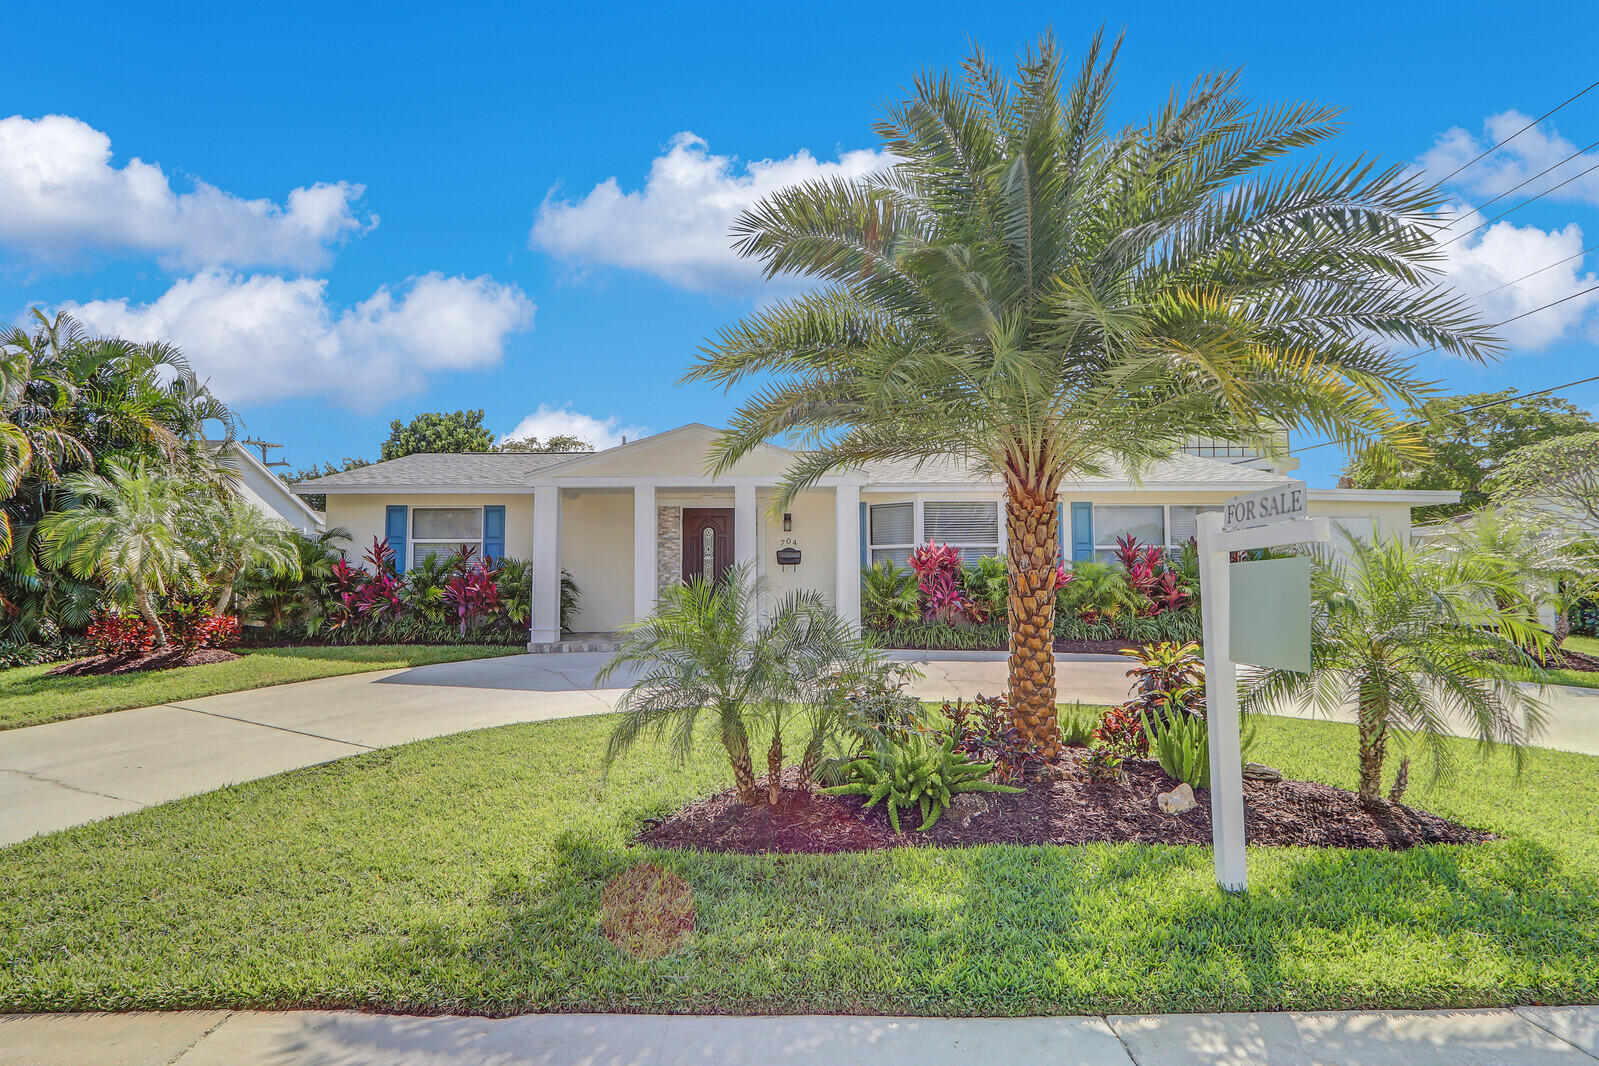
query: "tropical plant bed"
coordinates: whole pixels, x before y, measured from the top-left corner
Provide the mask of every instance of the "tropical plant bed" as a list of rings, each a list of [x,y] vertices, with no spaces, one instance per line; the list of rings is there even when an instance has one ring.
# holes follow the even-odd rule
[[[205,665],[226,662],[241,658],[237,653],[221,648],[199,648],[186,651],[182,648],[164,648],[137,655],[119,655],[103,654],[65,662],[47,671],[45,676],[79,677],[84,676],[115,676],[146,671]]]
[[[1029,776],[1022,793],[977,793],[971,797],[980,813],[968,818],[954,807],[925,832],[914,829],[920,818],[908,812],[902,816],[905,831],[895,834],[882,807],[866,808],[863,797],[811,794],[786,786],[777,805],[742,803],[732,789],[695,800],[665,819],[651,819],[636,839],[640,845],[750,854],[773,852],[827,853],[913,846],[1056,845],[1123,843],[1210,846],[1212,835],[1208,789],[1195,790],[1196,806],[1178,815],[1161,812],[1155,797],[1178,786],[1153,759],[1126,759],[1119,779],[1094,780],[1085,767],[1086,749],[1067,749],[1059,762]],[[1286,780],[1275,782],[1245,781],[1246,827],[1249,842],[1255,846],[1400,849],[1427,844],[1475,844],[1491,839],[1493,835],[1408,806],[1392,805],[1377,813],[1360,806],[1353,792],[1315,782]]]

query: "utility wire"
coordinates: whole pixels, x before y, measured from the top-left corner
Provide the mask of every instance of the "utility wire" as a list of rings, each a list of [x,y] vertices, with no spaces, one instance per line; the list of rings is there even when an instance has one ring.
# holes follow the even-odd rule
[[[1590,91],[1599,85],[1598,79],[1575,94],[1531,121],[1507,137],[1491,146],[1475,157],[1438,180],[1437,184],[1442,184],[1488,156]]]
[[[1589,377],[1529,393],[1519,394],[1464,410],[1462,414],[1518,399],[1541,395],[1599,380],[1599,374]],[[1490,329],[1505,325],[1599,290],[1599,283],[1585,289],[1490,325]],[[1336,438],[1289,450],[1288,454],[1292,455],[1329,446],[1351,442],[1358,438]],[[1245,463],[1258,461],[1259,456],[1233,461],[1228,465],[1241,465]],[[1440,344],[1415,354],[1424,355],[1439,350]],[[1418,424],[1422,419],[1412,419],[1400,424]]]
[[[1572,160],[1582,156],[1589,151],[1599,146],[1598,139],[1530,177],[1477,206],[1470,211],[1463,212],[1441,228],[1447,230],[1462,219],[1468,217],[1473,213],[1478,213],[1491,204],[1522,188]]]
[[[1519,283],[1555,267],[1571,261],[1585,257],[1588,253],[1599,250],[1599,245],[1591,245],[1578,252],[1520,277],[1504,283],[1479,294],[1479,298],[1499,291],[1503,289]]]
[[[1599,169],[1599,162],[1594,165],[1551,187],[1524,200],[1512,207],[1466,231],[1461,232],[1449,240],[1441,243],[1438,247],[1446,247],[1495,222],[1560,188],[1594,171]]]

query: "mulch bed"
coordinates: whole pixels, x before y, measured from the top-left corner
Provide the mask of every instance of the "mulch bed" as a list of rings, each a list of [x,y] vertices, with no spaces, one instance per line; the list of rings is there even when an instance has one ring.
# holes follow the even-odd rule
[[[1085,749],[1068,749],[1060,762],[1027,781],[1024,794],[981,793],[989,808],[964,826],[949,811],[926,833],[915,830],[920,815],[905,811],[905,833],[894,835],[881,804],[865,811],[863,797],[815,795],[785,789],[778,807],[742,805],[731,790],[694,801],[665,820],[650,820],[635,840],[645,845],[752,854],[771,852],[823,853],[924,845],[967,846],[984,844],[1053,845],[1118,842],[1178,845],[1211,845],[1212,837],[1208,790],[1196,790],[1197,806],[1179,815],[1160,812],[1155,796],[1176,786],[1154,760],[1127,759],[1121,781],[1093,781],[1082,767]],[[1352,792],[1316,783],[1286,780],[1275,783],[1244,781],[1247,839],[1252,845],[1400,849],[1426,844],[1483,842],[1493,836],[1408,807],[1394,806],[1378,814],[1361,807]]]
[[[96,656],[67,662],[47,672],[47,676],[98,676],[119,675],[151,670],[225,662],[240,658],[236,653],[220,648],[203,648],[184,655],[181,649],[162,650],[139,656]]]
[[[1594,656],[1571,649],[1562,648],[1552,655],[1547,665],[1548,668],[1566,669],[1587,672],[1599,672],[1599,657]]]
[[[1057,653],[1088,653],[1118,655],[1124,650],[1137,648],[1141,646],[1140,642],[1120,638],[1112,640],[1104,641],[1056,639],[1053,644],[1053,650]]]

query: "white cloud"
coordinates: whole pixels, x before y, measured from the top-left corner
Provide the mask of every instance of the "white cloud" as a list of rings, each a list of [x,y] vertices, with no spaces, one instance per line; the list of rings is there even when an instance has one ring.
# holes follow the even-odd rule
[[[209,378],[216,393],[230,403],[259,402],[320,393],[354,408],[371,409],[391,398],[421,389],[430,372],[475,369],[499,363],[509,335],[531,327],[535,306],[518,287],[488,278],[447,277],[435,272],[413,278],[395,291],[385,286],[352,307],[339,309],[328,301],[325,280],[209,271],[179,281],[153,302],[136,306],[123,299],[64,305],[93,331],[137,340],[164,340],[180,346],[201,378]]]
[[[534,436],[544,440],[553,435],[568,435],[591,443],[600,450],[618,445],[627,440],[635,440],[650,434],[648,428],[635,425],[623,426],[615,415],[600,419],[572,410],[570,406],[555,408],[542,403],[535,412],[524,417],[505,438],[512,439]]]
[[[159,165],[132,158],[121,169],[112,164],[111,138],[82,121],[62,114],[35,119],[14,116],[0,120],[0,242],[42,262],[63,263],[90,248],[155,255],[170,269],[190,269],[221,266],[314,269],[327,264],[331,246],[376,224],[376,216],[358,217],[355,210],[365,187],[347,182],[321,183],[291,190],[282,205],[266,199],[246,200],[198,180],[191,191],[177,192]]]
[[[1505,192],[1550,167],[1550,172],[1494,204],[1489,209],[1490,216],[1514,206],[1523,199],[1549,191],[1548,200],[1599,204],[1599,169],[1580,177],[1576,176],[1599,162],[1599,153],[1585,153],[1557,166],[1557,162],[1575,153],[1577,146],[1552,131],[1534,126],[1491,155],[1471,165],[1448,183],[1468,190],[1478,203]],[[1491,146],[1523,129],[1531,118],[1513,110],[1486,118],[1482,139],[1457,126],[1439,135],[1433,147],[1418,161],[1436,181],[1465,165]],[[1575,179],[1558,189],[1552,188],[1568,179]]]
[[[739,213],[781,187],[819,178],[855,179],[887,165],[888,155],[872,150],[850,151],[833,162],[819,161],[804,149],[783,159],[752,161],[740,167],[733,156],[711,154],[705,141],[691,132],[677,133],[666,152],[653,161],[643,189],[624,192],[614,176],[599,184],[578,201],[558,199],[552,194],[541,206],[530,236],[530,245],[578,265],[607,265],[641,271],[680,286],[701,290],[751,291],[762,283],[759,262],[735,256],[728,230]]]
[[[1443,248],[1447,261],[1444,268],[1461,291],[1475,298],[1484,322],[1501,322],[1568,297],[1599,282],[1599,276],[1582,270],[1583,258],[1575,256],[1584,248],[1581,226],[1573,222],[1560,229],[1546,231],[1533,226],[1519,227],[1503,220]],[[1561,303],[1497,328],[1494,332],[1520,351],[1542,349],[1581,325],[1591,309],[1599,304],[1599,291]],[[1465,232],[1484,221],[1478,213],[1462,213],[1451,229],[1442,231],[1440,240],[1449,240],[1452,233]]]

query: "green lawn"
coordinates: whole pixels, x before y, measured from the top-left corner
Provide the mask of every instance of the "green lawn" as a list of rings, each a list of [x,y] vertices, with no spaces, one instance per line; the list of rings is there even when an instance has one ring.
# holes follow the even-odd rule
[[[483,645],[439,646],[378,645],[353,647],[274,648],[248,651],[239,659],[227,662],[107,677],[45,677],[55,664],[17,668],[0,672],[0,730],[34,725],[133,707],[148,706],[211,695],[330,676],[518,653],[521,648]]]
[[[1252,892],[1236,899],[1215,890],[1209,849],[1143,846],[929,848],[870,854],[753,857],[648,851],[626,845],[639,823],[730,780],[709,754],[678,770],[648,747],[624,761],[602,785],[598,760],[609,719],[589,718],[513,726],[431,740],[285,774],[0,850],[0,1011],[216,1007],[356,1007],[433,1012],[568,1010],[1017,1014],[1486,1005],[1599,1001],[1599,843],[1591,799],[1599,788],[1599,758],[1540,750],[1515,784],[1502,757],[1485,766],[1459,741],[1460,776],[1432,793],[1413,785],[1414,802],[1503,836],[1487,845],[1387,852],[1251,849]],[[645,858],[681,874],[696,895],[697,930],[685,951],[651,962],[625,957],[598,932],[598,900],[606,879]],[[1346,725],[1263,717],[1252,758],[1345,787],[1354,784],[1354,730]]]
[[[1551,683],[1586,688],[1599,688],[1599,673],[1568,669],[1554,669],[1546,672]],[[1563,647],[1590,655],[1599,655],[1599,638],[1572,635],[1567,637]],[[1508,667],[1501,667],[1504,676],[1513,678],[1526,676],[1524,672],[1519,672]]]

